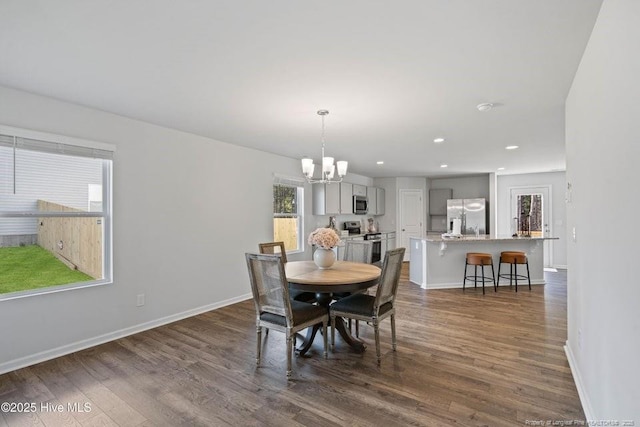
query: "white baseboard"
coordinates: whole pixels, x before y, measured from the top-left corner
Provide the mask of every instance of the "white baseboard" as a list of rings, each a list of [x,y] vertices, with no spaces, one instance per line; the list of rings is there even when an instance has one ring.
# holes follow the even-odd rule
[[[203,313],[217,309],[252,298],[251,293],[185,311],[112,332],[55,348],[31,355],[5,362],[0,364],[0,375],[9,372],[39,363],[72,353],[102,344],[177,321]]]
[[[432,289],[449,289],[458,288],[462,290],[463,286],[459,281],[454,283],[440,283],[430,284],[427,286],[421,286],[421,288],[429,290]],[[532,280],[530,285],[543,285],[547,283],[543,280]],[[493,288],[493,283],[491,282],[485,282],[485,288]],[[502,282],[498,287],[498,291],[505,286],[508,287],[508,283]],[[523,286],[528,287],[528,282],[523,283],[519,281],[519,288]],[[473,288],[473,282],[467,282],[466,288]],[[481,282],[479,282],[477,287],[481,287]]]
[[[567,270],[567,265],[561,265],[557,264],[559,265],[553,265],[553,269],[554,268],[561,270]]]
[[[587,394],[584,384],[577,366],[577,363],[574,356],[568,341],[567,340],[564,348],[574,380],[585,415],[586,420],[598,420],[594,413]]]

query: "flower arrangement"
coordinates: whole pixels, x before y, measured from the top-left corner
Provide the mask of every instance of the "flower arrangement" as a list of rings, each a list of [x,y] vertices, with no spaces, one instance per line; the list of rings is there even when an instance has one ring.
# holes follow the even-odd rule
[[[309,235],[308,242],[311,245],[315,245],[321,248],[326,249],[330,249],[336,246],[340,241],[338,234],[331,228],[318,228]]]

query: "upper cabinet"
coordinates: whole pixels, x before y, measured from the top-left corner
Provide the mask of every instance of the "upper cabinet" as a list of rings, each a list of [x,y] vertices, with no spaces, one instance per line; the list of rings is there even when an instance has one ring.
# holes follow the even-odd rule
[[[352,184],[344,183],[334,183],[332,184],[313,184],[312,189],[312,197],[313,201],[312,212],[315,215],[328,215],[349,214],[353,214],[353,195]]]
[[[367,187],[367,194],[366,192],[367,200],[367,207],[368,211],[367,214],[370,215],[376,215],[378,214],[377,209],[377,194],[376,187]]]
[[[430,189],[429,192],[429,215],[447,215],[447,200],[452,199],[452,189]]]
[[[353,196],[356,195],[366,196],[368,200],[368,215],[383,215],[385,212],[385,189],[360,185],[341,182],[342,183],[324,184],[312,184],[312,211],[313,215],[349,215],[353,214]]]
[[[376,188],[377,192],[377,215],[384,215],[385,213],[385,189],[381,188]]]
[[[353,195],[356,196],[367,196],[367,187],[364,185],[353,184]]]
[[[345,183],[341,182],[340,185],[340,214],[353,214],[353,185],[349,183]]]
[[[385,215],[385,191],[383,188],[373,187],[367,187],[368,211],[368,215]]]

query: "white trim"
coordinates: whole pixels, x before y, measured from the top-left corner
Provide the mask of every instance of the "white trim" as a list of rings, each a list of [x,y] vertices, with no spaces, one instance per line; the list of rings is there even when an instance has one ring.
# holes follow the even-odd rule
[[[65,144],[82,147],[97,149],[114,152],[116,151],[116,146],[111,144],[78,138],[55,134],[8,126],[0,124],[0,133],[4,134],[8,134],[24,138],[33,139]]]
[[[463,287],[462,283],[457,282],[455,283],[441,283],[429,284],[428,286],[415,283],[416,282],[410,282],[419,285],[423,289],[431,290],[434,289],[462,289]],[[530,285],[544,285],[547,283],[543,280],[532,280]],[[485,281],[485,288],[493,288],[493,282],[489,281]],[[518,284],[519,288],[524,286],[528,288],[528,282],[520,282],[520,280]],[[467,290],[471,286],[473,289],[473,281],[467,281],[466,286]],[[498,293],[500,288],[508,287],[508,284],[503,282],[498,287]],[[478,287],[481,288],[481,282],[478,282]]]
[[[516,186],[508,187],[509,193],[509,200],[510,208],[509,206],[510,217],[513,217],[514,212],[513,211],[515,203],[516,203],[513,198],[513,191],[526,191],[538,189],[546,189],[548,193],[548,200],[545,201],[548,208],[548,217],[547,221],[549,233],[543,230],[543,236],[548,237],[553,236],[553,192],[552,194],[553,186],[550,184],[543,184],[539,185],[534,185]],[[544,253],[549,255],[549,266],[552,266],[554,261],[553,246],[551,240],[545,240],[542,245],[546,246]],[[543,268],[545,265],[545,260],[543,256]],[[543,206],[543,215],[545,210]],[[543,228],[544,224],[542,224]]]
[[[568,339],[564,347],[564,348],[572,375],[576,386],[585,416],[586,420],[597,420],[586,391],[576,360],[572,351]]]
[[[29,366],[79,351],[138,333],[161,326],[206,312],[217,309],[252,298],[251,293],[192,309],[133,326],[66,345],[31,355],[5,362],[0,365],[0,375],[6,373]]]

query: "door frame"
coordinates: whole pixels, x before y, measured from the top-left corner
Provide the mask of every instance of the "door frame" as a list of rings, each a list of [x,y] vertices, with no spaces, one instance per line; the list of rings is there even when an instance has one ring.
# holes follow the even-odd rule
[[[424,237],[425,227],[425,193],[423,189],[416,188],[414,189],[399,189],[398,192],[398,228],[397,228],[399,239],[398,247],[403,244],[404,240],[403,223],[402,224],[404,210],[403,201],[404,194],[416,192],[419,193],[422,201],[421,208],[420,226],[420,230],[419,237]],[[410,257],[410,250],[405,252],[404,261],[408,261]]]
[[[526,186],[517,186],[509,187],[509,212],[510,216],[509,219],[510,229],[514,216],[517,200],[514,196],[521,194],[543,194],[543,216],[547,215],[543,219],[543,237],[549,237],[553,236],[552,201],[552,185],[528,185]],[[552,240],[544,240],[543,243],[544,252],[543,267],[553,267],[554,264]]]

